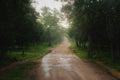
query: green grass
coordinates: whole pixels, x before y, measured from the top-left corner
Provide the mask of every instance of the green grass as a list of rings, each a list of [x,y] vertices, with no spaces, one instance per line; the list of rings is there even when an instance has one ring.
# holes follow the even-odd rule
[[[55,46],[55,45],[50,46],[50,47],[46,44],[39,44],[41,45],[30,46],[28,50],[25,51],[25,55],[24,56],[20,55],[23,53],[20,51],[16,51],[8,52],[8,54],[7,54],[9,59],[5,61],[7,63],[5,65],[9,64],[13,62],[14,62],[14,58],[15,58],[19,61],[23,61],[26,60],[28,61],[24,64],[18,66],[13,69],[5,71],[4,73],[0,73],[0,80],[27,80],[25,79],[29,76],[28,75],[32,68],[35,68],[36,64],[34,64],[34,62],[40,59],[45,55],[48,53],[49,49]]]
[[[77,48],[73,42],[71,42],[71,46],[72,52],[73,50],[75,54],[81,58],[85,60],[87,60],[88,59],[87,52],[88,51]]]
[[[17,61],[28,60],[33,60],[31,61],[36,60],[40,58],[46,54],[50,48],[54,46],[55,45],[51,46],[48,46],[48,45],[44,43],[45,44],[40,44],[32,46],[30,46],[26,51],[25,49],[24,55],[22,55],[22,51],[11,51],[7,53],[7,55],[9,59],[9,60],[14,61],[16,58]]]
[[[21,65],[16,67],[17,68],[15,68],[11,70],[9,70],[5,72],[0,75],[0,80],[26,80],[29,73],[28,74],[29,70],[31,70],[34,66],[32,62],[28,62],[26,63]]]
[[[99,57],[94,60],[97,60],[102,62],[108,66],[112,67],[111,67],[120,71],[120,63],[119,62],[114,62],[112,61],[111,55],[109,55],[109,53],[106,52],[102,52],[103,51],[99,52],[99,54],[98,55],[96,55],[96,57]],[[103,53],[103,54],[100,54],[100,53]],[[105,54],[103,55],[103,54]]]
[[[87,56],[87,50],[80,49],[76,47],[76,45],[71,41],[71,48],[74,51],[75,54],[81,58],[85,60],[88,60],[88,61],[94,62],[98,60],[99,61],[103,62],[106,65],[110,67],[111,67],[120,71],[120,64],[119,63],[116,63],[112,61],[111,57],[110,57],[110,55],[109,56],[107,52],[103,52],[102,51],[98,53],[95,53],[92,59],[88,59],[88,56]],[[100,53],[103,53],[103,54]],[[104,54],[104,55],[103,55]]]
[[[25,49],[24,55],[22,55],[22,51],[18,50],[20,51],[8,51],[6,56],[4,60],[2,61],[0,61],[1,65],[0,63],[0,66],[4,66],[17,61],[21,61],[26,60],[31,61],[36,60],[40,58],[45,55],[50,48],[54,46],[55,45],[51,46],[46,45],[48,44],[42,43],[44,44],[41,44],[30,46],[29,47],[26,51]]]

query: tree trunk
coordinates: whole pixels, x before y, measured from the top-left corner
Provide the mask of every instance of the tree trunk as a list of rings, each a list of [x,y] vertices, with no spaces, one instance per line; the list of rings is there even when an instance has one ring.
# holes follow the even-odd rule
[[[75,40],[77,48],[78,46],[79,48],[79,44],[78,40]]]
[[[24,56],[25,54],[25,50],[23,46],[22,47],[22,54],[20,55]]]
[[[88,58],[92,58],[93,54],[92,52],[93,52],[92,40],[90,34],[88,37],[89,44],[88,47]]]
[[[49,38],[48,42],[48,46],[51,46],[51,40]]]
[[[111,56],[113,63],[115,61],[114,56],[114,51],[112,43],[111,44]]]
[[[5,55],[6,51],[5,48],[1,48],[0,53],[0,60],[4,59],[6,55],[6,53]]]

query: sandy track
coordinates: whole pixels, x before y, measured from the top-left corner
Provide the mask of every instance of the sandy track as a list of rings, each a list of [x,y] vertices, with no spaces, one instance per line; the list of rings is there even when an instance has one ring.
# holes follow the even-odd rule
[[[73,53],[70,49],[69,46],[70,48],[70,43],[66,41],[66,42],[61,43],[61,44],[56,47],[52,49],[52,52],[45,56],[43,58],[36,72],[37,75],[36,80],[116,80],[116,79],[106,73],[102,70],[96,67],[96,65],[86,62],[82,60],[75,55]]]

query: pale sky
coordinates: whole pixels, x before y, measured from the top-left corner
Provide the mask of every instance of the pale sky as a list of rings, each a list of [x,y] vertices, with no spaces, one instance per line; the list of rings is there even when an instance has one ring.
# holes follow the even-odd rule
[[[40,13],[41,12],[41,8],[46,6],[47,7],[51,8],[49,9],[53,9],[56,8],[60,13],[61,6],[62,8],[62,3],[60,1],[50,0],[34,0],[35,3],[31,4],[36,8],[36,11]],[[63,25],[63,27],[67,28],[68,24],[66,20],[64,22],[63,20],[61,24]]]
[[[62,8],[62,3],[60,1],[48,0],[33,0],[37,3],[34,4],[34,7],[36,7],[37,11],[40,11],[41,8],[45,6],[50,8],[53,9],[55,8],[60,11],[61,6]]]

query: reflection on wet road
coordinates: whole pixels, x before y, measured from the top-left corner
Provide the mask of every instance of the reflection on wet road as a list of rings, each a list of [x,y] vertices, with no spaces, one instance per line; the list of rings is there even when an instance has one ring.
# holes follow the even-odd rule
[[[71,78],[71,75],[71,74],[75,72],[73,71],[71,61],[72,63],[72,58],[76,57],[73,55],[69,55],[61,53],[53,54],[51,53],[47,55],[42,59],[42,65],[44,72],[45,75],[44,75],[46,79],[49,79],[52,75],[53,77],[55,73],[56,76],[54,77],[58,78],[59,76],[59,79],[63,77],[64,78],[67,80],[70,79],[68,78],[70,77]],[[69,75],[69,77],[64,77],[66,76],[62,76],[67,74],[64,73],[69,73],[70,76]],[[53,76],[51,73],[53,73],[54,72]],[[62,74],[59,74],[60,73]]]
[[[52,52],[45,56],[43,58],[41,62],[40,67],[41,70],[39,71],[38,72],[39,79],[37,80],[115,80],[115,79],[101,70],[94,65],[91,64],[80,59],[75,55],[72,52],[69,47],[70,46],[69,42],[64,42],[58,46],[57,47],[52,49]]]

